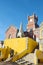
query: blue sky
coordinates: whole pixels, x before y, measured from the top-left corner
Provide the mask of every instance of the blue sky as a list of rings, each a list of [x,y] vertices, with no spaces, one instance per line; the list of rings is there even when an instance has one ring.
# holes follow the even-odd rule
[[[33,14],[34,12],[38,17],[38,24],[40,24],[43,20],[43,0],[0,0],[0,40],[4,40],[5,38],[5,32],[10,25],[14,25],[15,27],[19,28],[21,21],[23,24],[23,29],[26,30],[27,22],[28,24],[27,16],[29,16]]]

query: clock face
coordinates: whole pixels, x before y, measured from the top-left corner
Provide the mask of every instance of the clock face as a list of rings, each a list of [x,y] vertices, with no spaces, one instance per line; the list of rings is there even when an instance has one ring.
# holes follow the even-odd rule
[[[30,19],[30,22],[32,22],[32,19]]]

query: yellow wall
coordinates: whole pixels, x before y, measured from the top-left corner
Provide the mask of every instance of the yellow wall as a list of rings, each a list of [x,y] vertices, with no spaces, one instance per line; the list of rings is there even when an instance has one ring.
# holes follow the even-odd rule
[[[28,38],[28,51],[31,52],[35,49],[38,44],[37,42],[30,38]]]
[[[37,45],[37,42],[30,38],[25,37],[23,38],[18,38],[10,39],[6,39],[4,42],[4,46],[7,47],[7,46],[12,49],[14,50],[15,56],[13,57],[13,61],[15,61],[20,58],[27,54],[27,53],[31,53]]]
[[[36,54],[38,60],[39,58],[40,62],[43,62],[43,52],[39,50],[37,50]]]
[[[27,54],[27,50],[25,50],[21,53],[17,54],[13,56],[12,62],[13,62],[21,58]]]
[[[26,45],[27,47],[26,43],[26,41],[27,43],[26,38],[17,38],[13,39],[6,39],[4,42],[5,47],[7,47],[7,46],[12,49],[16,52],[19,53],[26,49]]]
[[[10,51],[10,49],[8,48],[0,48],[1,55],[0,56],[0,60],[3,60],[1,59],[6,60],[4,59],[8,58],[8,55]]]
[[[4,42],[5,47],[7,47],[7,46],[15,51],[15,52],[20,53],[24,50],[27,49],[31,52],[32,52],[32,51],[37,45],[37,44],[33,39],[29,38],[25,37],[27,38],[20,38],[10,39],[6,39]]]
[[[43,63],[43,52],[37,49],[35,49],[34,56],[34,64],[38,65],[38,63],[42,63]],[[39,59],[39,62],[38,61]]]

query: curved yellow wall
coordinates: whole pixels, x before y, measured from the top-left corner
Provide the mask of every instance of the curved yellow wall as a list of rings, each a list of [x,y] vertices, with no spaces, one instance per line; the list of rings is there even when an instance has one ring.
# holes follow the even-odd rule
[[[39,58],[40,62],[43,62],[43,52],[39,50],[37,50],[36,54],[38,60]]]
[[[30,38],[28,38],[28,49],[29,53],[33,51],[35,49],[38,44],[37,42]]]
[[[10,49],[8,48],[0,48],[0,54],[1,52],[0,57],[0,61],[2,61],[2,58],[4,60],[8,58],[8,53],[9,55]]]
[[[17,38],[13,39],[6,39],[4,42],[5,47],[7,47],[7,46],[12,49],[16,52],[19,53],[26,49],[26,44],[27,46],[26,42],[26,38]]]
[[[25,37],[23,38],[18,38],[10,39],[6,39],[4,42],[4,46],[7,47],[7,46],[12,49],[14,50],[15,57],[14,55],[13,60],[14,61],[15,61],[20,58],[24,56],[28,53],[31,53],[37,45],[37,42],[30,38]]]
[[[28,49],[29,52],[33,52],[32,51],[37,45],[36,41],[34,41],[34,40],[30,38],[25,37],[23,38],[18,38],[10,39],[6,39],[4,42],[5,47],[7,47],[7,46],[15,51],[15,52],[20,53],[24,50],[27,49]]]

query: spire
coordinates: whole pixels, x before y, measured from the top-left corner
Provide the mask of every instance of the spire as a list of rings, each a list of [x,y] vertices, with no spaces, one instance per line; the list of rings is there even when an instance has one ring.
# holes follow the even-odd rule
[[[24,36],[23,27],[22,22],[20,25],[19,31],[17,35],[17,37],[23,37]]]
[[[23,33],[23,27],[22,22],[20,25],[19,32]]]

